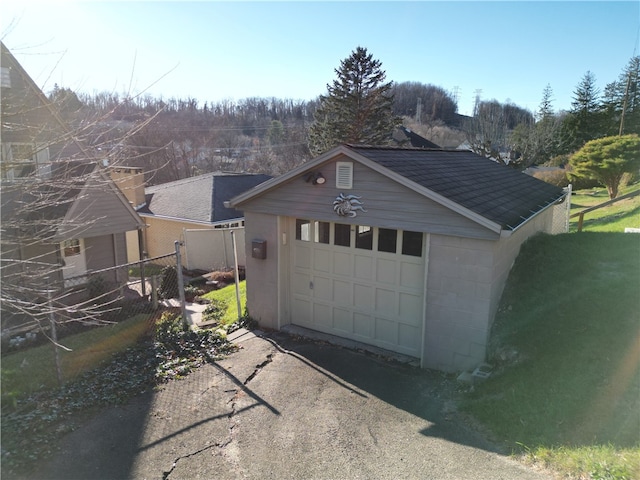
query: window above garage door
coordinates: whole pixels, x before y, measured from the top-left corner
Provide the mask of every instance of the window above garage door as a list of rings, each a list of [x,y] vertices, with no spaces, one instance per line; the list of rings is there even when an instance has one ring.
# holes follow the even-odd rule
[[[348,248],[352,247],[358,249],[419,257],[423,257],[423,232],[391,229],[360,225],[356,225],[301,219],[296,219],[296,240]]]

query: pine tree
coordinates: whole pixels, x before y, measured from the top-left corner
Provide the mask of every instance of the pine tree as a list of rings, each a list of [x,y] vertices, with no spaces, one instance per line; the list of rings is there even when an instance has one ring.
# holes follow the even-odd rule
[[[600,136],[601,126],[602,121],[599,102],[600,92],[596,85],[595,75],[588,70],[575,90],[571,109],[563,124],[564,133],[563,138],[564,143],[563,150],[567,153],[575,151],[582,147],[585,143]]]
[[[358,47],[348,58],[341,61],[340,68],[335,70],[337,77],[331,85],[327,85],[328,95],[320,97],[320,103],[315,115],[315,120],[309,130],[309,149],[314,154],[320,154],[342,143],[354,143],[380,145],[389,143],[392,137],[393,129],[402,122],[392,112],[393,98],[391,91],[393,82],[385,83],[386,74],[381,68],[381,62],[377,60],[362,47]]]
[[[640,56],[636,56],[631,58],[627,66],[621,75],[617,83],[618,87],[618,95],[621,101],[620,112],[624,111],[624,116],[621,120],[622,127],[620,133],[633,133],[640,134]]]

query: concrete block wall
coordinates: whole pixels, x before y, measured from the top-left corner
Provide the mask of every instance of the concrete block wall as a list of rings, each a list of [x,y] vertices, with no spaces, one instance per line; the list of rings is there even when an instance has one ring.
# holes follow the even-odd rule
[[[427,280],[426,321],[423,366],[450,372],[464,370],[474,367],[484,360],[488,336],[488,329],[491,306],[492,283],[494,271],[495,241],[471,239],[431,234],[430,239]]]

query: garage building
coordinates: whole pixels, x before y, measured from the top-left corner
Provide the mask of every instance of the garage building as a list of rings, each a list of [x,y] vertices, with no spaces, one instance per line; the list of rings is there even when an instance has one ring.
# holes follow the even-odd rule
[[[417,358],[422,366],[450,372],[470,369],[484,361],[490,329],[508,273],[523,241],[537,232],[551,232],[559,208],[552,208],[565,200],[563,190],[468,151],[342,145],[280,177],[268,181],[229,201],[229,205],[245,212],[247,309],[263,328],[280,329],[287,325],[295,325]]]

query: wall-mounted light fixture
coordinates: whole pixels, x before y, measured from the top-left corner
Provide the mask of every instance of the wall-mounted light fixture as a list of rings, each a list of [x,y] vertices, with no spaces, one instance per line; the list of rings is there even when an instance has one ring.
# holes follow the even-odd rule
[[[311,182],[314,185],[320,185],[325,183],[326,181],[325,177],[323,176],[321,172],[309,172],[304,178],[307,183]]]

